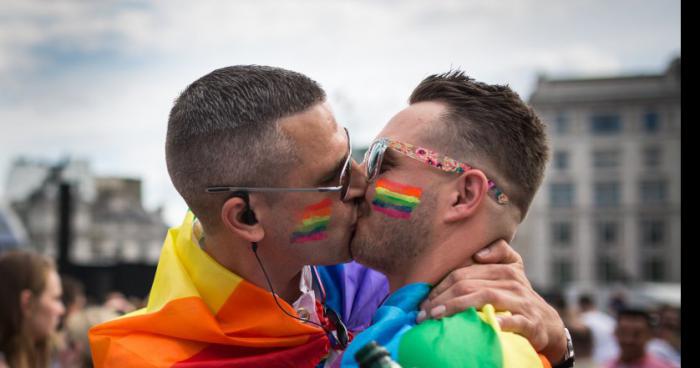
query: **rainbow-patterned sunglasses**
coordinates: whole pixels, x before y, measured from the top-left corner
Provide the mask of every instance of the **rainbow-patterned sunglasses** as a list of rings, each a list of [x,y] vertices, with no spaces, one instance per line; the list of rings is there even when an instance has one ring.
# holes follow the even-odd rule
[[[414,146],[414,145],[385,138],[382,138],[373,142],[366,153],[364,159],[368,181],[371,182],[378,176],[386,149],[390,148],[401,154],[446,172],[462,173],[473,168],[472,166],[466,164],[431,150],[421,147]],[[509,203],[509,198],[493,181],[488,179],[489,191],[498,204],[505,205]]]

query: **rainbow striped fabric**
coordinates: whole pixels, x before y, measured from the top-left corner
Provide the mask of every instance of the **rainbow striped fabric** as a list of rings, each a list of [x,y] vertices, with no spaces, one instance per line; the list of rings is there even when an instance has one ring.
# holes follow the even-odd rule
[[[373,209],[386,215],[393,218],[407,219],[410,218],[411,213],[420,202],[420,198],[422,191],[420,188],[397,183],[384,179],[379,179],[376,184],[375,196],[372,202]]]
[[[292,235],[292,243],[304,243],[310,241],[317,241],[327,238],[327,234],[326,230],[330,221],[331,209],[332,203],[331,199],[327,198],[325,200],[305,208],[303,213],[301,216],[301,223],[295,230]]]
[[[95,367],[312,367],[316,366],[329,353],[329,341],[322,329],[296,321],[281,312],[268,291],[255,286],[229,271],[211,258],[195,243],[192,232],[194,215],[189,211],[182,225],[169,230],[160,258],[147,307],[114,320],[93,327],[88,333]],[[291,306],[280,299],[280,304],[289,314],[298,315]]]
[[[421,283],[407,285],[393,293],[378,310],[374,317],[372,326],[356,336],[342,357],[341,367],[357,367],[353,355],[370,341],[376,341],[390,352],[393,359],[404,367],[463,367],[524,368],[551,368],[550,364],[544,356],[538,355],[526,339],[519,335],[501,330],[496,319],[496,314],[492,305],[487,305],[480,312],[472,308],[458,314],[438,320],[428,320],[416,326],[415,321],[420,303],[429,293],[430,285]]]

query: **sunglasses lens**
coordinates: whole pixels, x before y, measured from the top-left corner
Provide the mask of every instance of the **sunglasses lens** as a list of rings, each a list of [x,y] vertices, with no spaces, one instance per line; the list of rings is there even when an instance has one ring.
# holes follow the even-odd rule
[[[370,181],[375,178],[377,171],[378,161],[381,153],[380,144],[374,143],[367,152],[366,161],[367,177]]]

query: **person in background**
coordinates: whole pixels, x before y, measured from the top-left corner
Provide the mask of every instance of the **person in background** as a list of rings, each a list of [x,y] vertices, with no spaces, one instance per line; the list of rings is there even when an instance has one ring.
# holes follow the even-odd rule
[[[680,310],[671,306],[665,305],[659,308],[658,314],[659,322],[655,332],[655,337],[647,344],[647,349],[649,353],[659,358],[669,361],[680,367],[681,357]]]
[[[646,347],[652,336],[652,324],[650,315],[644,310],[640,309],[625,309],[618,312],[617,323],[615,330],[615,335],[619,344],[620,351],[619,356],[608,363],[605,367],[608,368],[674,368],[673,364],[664,360],[659,359],[648,352]]]
[[[608,303],[609,312],[615,317],[619,311],[625,309],[627,306],[627,298],[625,292],[622,290],[616,290],[610,297]]]
[[[83,282],[69,275],[61,275],[62,290],[63,292],[62,297],[62,301],[65,307],[66,311],[62,319],[61,327],[69,317],[73,314],[82,311],[85,307],[87,303],[87,299],[85,294]]]
[[[62,290],[60,277],[52,260],[33,252],[23,251],[11,251],[0,255],[0,301],[0,349],[8,365],[13,368],[38,367],[48,367],[52,360],[51,353],[51,340],[65,311],[61,298]]]
[[[615,321],[612,317],[596,308],[592,295],[584,294],[580,296],[578,301],[580,313],[579,318],[581,323],[591,330],[593,337],[593,358],[596,363],[603,364],[619,355],[619,349],[614,337]]]
[[[135,305],[122,293],[117,291],[113,291],[108,293],[103,304],[104,307],[116,311],[119,315],[123,315],[131,312],[136,309]]]
[[[575,366],[577,368],[598,368],[601,366],[594,362],[592,355],[593,347],[593,336],[591,331],[588,327],[581,325],[576,325],[574,326],[569,326],[571,336],[576,357]]]
[[[70,335],[69,326],[70,322],[78,316],[83,314],[87,304],[87,298],[85,294],[83,283],[76,278],[65,274],[61,276],[63,294],[62,299],[66,311],[59,325],[59,329],[56,340],[57,360],[57,364],[62,368],[78,368],[90,366],[84,364],[84,352],[89,350],[80,340]],[[82,333],[87,335],[87,330]]]
[[[123,314],[109,307],[97,305],[89,306],[67,318],[65,324],[65,333],[66,339],[73,354],[69,363],[63,363],[61,368],[84,367],[93,367],[88,337],[88,330],[93,326],[119,317]]]

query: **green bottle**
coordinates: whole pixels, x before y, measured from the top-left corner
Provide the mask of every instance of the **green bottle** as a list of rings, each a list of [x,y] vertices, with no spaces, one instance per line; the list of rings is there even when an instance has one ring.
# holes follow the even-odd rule
[[[358,351],[356,353],[354,357],[360,368],[401,368],[401,366],[391,358],[389,352],[375,341],[371,341],[364,346]]]

